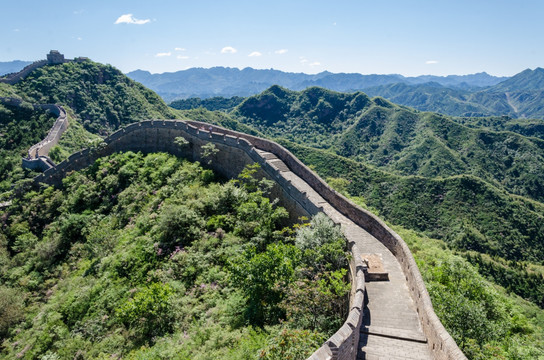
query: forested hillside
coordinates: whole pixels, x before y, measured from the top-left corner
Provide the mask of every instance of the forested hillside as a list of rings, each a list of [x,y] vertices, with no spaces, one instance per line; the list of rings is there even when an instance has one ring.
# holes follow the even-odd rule
[[[292,141],[320,148],[328,149],[340,155],[379,167],[385,170],[402,175],[419,175],[429,178],[468,174],[478,177],[513,194],[522,195],[540,201],[544,200],[544,141],[511,132],[502,132],[465,126],[450,118],[436,114],[418,112],[411,109],[399,106],[380,98],[371,99],[363,93],[338,93],[319,88],[311,88],[298,93],[278,87],[273,87],[262,93],[244,100],[231,114],[267,135],[284,137]]]
[[[22,81],[14,86],[28,101],[35,103],[53,103],[65,105],[74,110],[86,129],[92,132],[105,134],[117,129],[122,125],[135,121],[147,119],[174,118],[174,114],[156,94],[128,78],[117,69],[109,65],[104,65],[88,61],[67,63],[60,65],[42,67],[34,71]]]
[[[104,158],[86,170],[68,176],[62,189],[29,190],[22,180],[34,174],[23,172],[15,159],[3,182],[14,204],[0,211],[0,315],[1,356],[5,358],[109,358],[112,354],[129,359],[178,357],[183,358],[282,359],[291,354],[302,360],[343,322],[346,294],[344,244],[337,229],[323,218],[313,219],[310,225],[283,226],[285,212],[266,197],[267,184],[252,180],[251,167],[234,181],[217,178],[211,171],[165,154],[123,154]],[[44,67],[15,86],[0,84],[1,94],[36,102],[57,102],[65,106],[72,124],[51,156],[61,160],[82,147],[99,146],[100,137],[129,122],[150,118],[185,117],[276,139],[341,192],[380,215],[407,241],[420,267],[440,319],[470,359],[534,359],[544,356],[544,313],[543,308],[544,208],[542,201],[542,122],[502,118],[455,118],[420,112],[360,93],[337,93],[315,87],[298,93],[277,86],[240,102],[231,113],[211,112],[202,108],[179,112],[168,107],[154,93],[129,80],[112,67],[86,62]],[[55,119],[40,112],[17,113],[17,109],[5,107],[2,132],[18,131],[16,124],[28,121],[38,139]],[[13,144],[4,141],[2,151],[25,153],[27,144],[36,141],[30,137]],[[332,237],[320,240],[317,248],[308,248],[323,226]]]
[[[26,175],[20,165],[21,158],[28,155],[28,149],[34,144],[40,141],[44,138],[55,121],[56,116],[48,111],[38,109],[34,109],[30,103],[24,103],[20,106],[7,105],[0,102],[0,194],[10,189],[12,184]]]
[[[382,216],[390,221],[444,240],[454,248],[464,251],[469,250],[494,256],[497,261],[479,260],[483,271],[511,290],[529,298],[541,306],[544,295],[542,287],[533,285],[541,278],[542,270],[537,270],[536,280],[531,280],[534,272],[531,262],[538,266],[543,264],[544,222],[544,206],[542,200],[543,143],[539,139],[520,135],[532,127],[531,135],[537,134],[541,122],[515,121],[503,118],[450,118],[436,114],[418,112],[389,102],[380,98],[370,99],[363,93],[346,94],[313,88],[298,93],[277,87],[273,87],[261,94],[247,99],[231,112],[232,116],[268,135],[274,137],[304,162],[314,167],[321,176],[338,185],[352,196],[359,197]],[[508,273],[517,275],[508,282]],[[497,131],[507,128],[520,132]]]
[[[50,114],[48,122],[36,119],[44,112],[35,111],[31,113],[32,104],[55,104],[62,105],[68,113],[69,126],[58,145],[51,150],[50,157],[55,161],[61,161],[74,152],[99,143],[99,135],[104,136],[131,122],[148,119],[170,119],[180,116],[170,108],[156,94],[128,78],[117,69],[109,65],[104,65],[87,60],[82,62],[73,62],[39,68],[15,85],[0,83],[0,97],[13,97],[25,100],[25,105],[22,109],[9,106],[2,106],[2,122],[4,129],[0,130],[5,136],[1,138],[6,142],[0,149],[6,155],[1,158],[4,171],[0,175],[2,183],[0,192],[7,190],[19,180],[31,175],[20,167],[21,158],[32,144],[39,142],[47,133],[55,119]]]
[[[341,326],[347,313],[347,297],[350,287],[345,276],[347,272],[346,243],[338,227],[324,216],[318,216],[310,223],[282,229],[287,212],[266,198],[268,183],[252,178],[255,168],[247,168],[238,179],[226,182],[215,177],[212,171],[166,154],[137,154],[128,152],[101,159],[84,171],[66,177],[62,191],[49,188],[17,198],[9,210],[1,212],[0,255],[0,336],[4,339],[0,354],[1,358],[110,358],[112,354],[127,359],[157,358],[201,359],[218,358],[241,359],[276,359],[287,353],[307,357]]]

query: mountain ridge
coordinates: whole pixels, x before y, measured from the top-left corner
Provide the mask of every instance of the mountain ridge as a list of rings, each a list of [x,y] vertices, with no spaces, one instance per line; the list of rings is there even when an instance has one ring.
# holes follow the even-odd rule
[[[434,81],[446,86],[453,86],[475,88],[480,88],[496,84],[507,79],[507,77],[497,77],[484,73],[464,75],[451,75],[445,76],[423,75],[415,77],[408,77],[398,74],[370,74],[348,73],[333,73],[326,71],[315,74],[285,72],[280,70],[268,69],[255,69],[248,67],[242,69],[216,66],[211,68],[192,68],[180,71],[156,74],[143,70],[136,70],[125,74],[134,80],[138,81],[155,91],[167,101],[192,97],[199,97],[203,98],[217,96],[250,96],[262,91],[273,85],[279,85],[294,90],[300,90],[312,86],[321,86],[337,91],[344,91],[362,90],[369,87],[400,82],[411,84],[417,84]],[[204,86],[212,77],[215,81],[213,88]],[[185,80],[184,84],[176,83],[181,80]],[[199,75],[204,78],[195,79]]]

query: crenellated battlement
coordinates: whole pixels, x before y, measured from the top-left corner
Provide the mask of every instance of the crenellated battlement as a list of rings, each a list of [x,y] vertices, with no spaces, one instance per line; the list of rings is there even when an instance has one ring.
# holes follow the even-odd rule
[[[36,61],[28,65],[18,72],[14,73],[7,74],[0,78],[0,83],[6,83],[12,85],[16,84],[30,74],[30,73],[39,68],[48,65],[55,65],[73,61],[80,62],[84,61],[88,58],[65,59],[64,55],[57,50],[51,50],[49,54],[46,55],[47,60],[42,60]]]

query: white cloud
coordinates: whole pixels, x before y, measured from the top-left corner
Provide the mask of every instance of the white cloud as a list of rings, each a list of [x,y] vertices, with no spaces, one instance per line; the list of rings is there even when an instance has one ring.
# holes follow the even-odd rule
[[[185,48],[177,47],[176,46],[175,51],[186,51],[186,49]]]
[[[183,60],[188,59],[189,59],[189,56],[181,55],[177,55],[177,59]]]
[[[21,30],[17,28],[12,30],[14,31],[12,32],[18,32]]]
[[[162,53],[158,53],[154,56],[157,57],[166,57],[171,56],[171,52],[164,52]]]
[[[276,49],[275,54],[281,54],[279,55],[287,53],[289,51],[286,49],[279,49],[281,50],[277,50]]]
[[[82,40],[82,37],[77,37],[77,40],[80,41]]]
[[[251,53],[247,56],[252,57],[258,57],[262,56],[262,53],[258,52],[259,51],[255,51]]]
[[[223,48],[222,47],[221,53],[225,54],[226,53],[236,53],[237,51],[236,49],[230,46],[228,46]]]
[[[321,64],[322,63],[315,61],[317,62],[313,62],[308,65],[312,67],[316,66],[320,66]]]
[[[83,12],[84,14],[84,10],[82,9],[78,10],[73,11],[73,14],[78,15],[82,14]]]
[[[429,64],[436,64],[439,62],[435,60],[429,60],[424,63]]]
[[[302,57],[299,57],[301,65],[302,64],[304,64],[308,62],[308,61],[305,57],[301,56]]]
[[[143,20],[141,19],[137,19],[132,15],[134,14],[126,14],[122,15],[116,20],[114,24],[120,24],[124,23],[131,24],[142,25],[150,22],[152,20],[148,19]]]

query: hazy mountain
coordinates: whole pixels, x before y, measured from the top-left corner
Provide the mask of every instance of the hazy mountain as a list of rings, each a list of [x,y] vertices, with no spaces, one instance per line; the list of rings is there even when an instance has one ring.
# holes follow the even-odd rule
[[[490,75],[485,72],[466,75],[449,75],[444,77],[429,75],[424,75],[416,77],[411,77],[406,79],[412,84],[419,84],[431,82],[435,82],[448,87],[466,88],[467,87],[486,87],[495,85],[508,79],[508,77],[498,77]]]
[[[466,90],[446,87],[435,82],[412,85],[404,83],[398,83],[369,88],[364,90],[369,96],[381,96],[399,104],[409,106],[422,111],[430,111],[459,116],[482,116],[494,114],[494,111],[481,104],[470,101],[471,92]]]
[[[456,116],[509,116],[515,118],[544,118],[544,69],[538,68],[534,70],[528,69],[495,85],[486,88],[450,87],[435,82],[413,85],[402,83],[384,85],[370,88],[363,90],[371,96],[382,96],[396,103],[412,107],[424,111],[431,111]]]
[[[237,68],[214,67],[209,69],[199,68],[193,68],[172,73],[152,74],[147,71],[137,70],[126,74],[132,79],[157,92],[166,101],[195,97],[206,98],[217,96],[229,97],[234,96],[250,96],[260,92],[275,84],[279,84],[289,88],[297,88],[301,82],[316,80],[330,73],[324,73],[313,75],[298,73],[288,73],[276,70],[260,70],[249,68],[245,68],[241,70]]]
[[[544,69],[539,67],[534,70],[527,69],[504,81],[488,89],[489,92],[513,92],[533,90],[544,90]]]
[[[11,73],[20,71],[22,69],[33,62],[29,61],[13,60],[15,61],[4,62],[0,62],[0,76]]]
[[[227,97],[238,96],[250,96],[258,93],[273,85],[279,85],[294,90],[301,90],[313,86],[318,86],[337,91],[349,91],[364,90],[368,88],[396,83],[420,84],[432,81],[446,86],[464,89],[480,89],[486,86],[494,85],[506,79],[482,73],[462,76],[452,75],[444,77],[427,75],[416,77],[407,77],[397,74],[379,75],[375,74],[365,75],[354,73],[337,73],[323,72],[313,75],[301,73],[290,73],[272,69],[264,70],[245,68],[241,70],[236,68],[214,67],[209,69],[199,68],[193,68],[172,73],[152,74],[147,71],[137,70],[126,74],[131,78],[141,83],[155,91],[167,101],[193,97],[205,98],[219,96]]]

